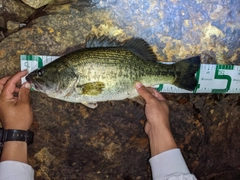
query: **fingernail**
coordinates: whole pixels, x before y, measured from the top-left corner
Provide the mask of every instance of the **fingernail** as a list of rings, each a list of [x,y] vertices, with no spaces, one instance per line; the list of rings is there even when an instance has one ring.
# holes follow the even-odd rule
[[[23,70],[24,73],[24,71],[28,72],[28,69],[24,69],[26,70]]]
[[[27,81],[24,85],[25,88],[30,89],[30,85]]]
[[[142,83],[138,82],[135,84],[136,89],[137,88],[138,89],[142,87],[144,85]]]

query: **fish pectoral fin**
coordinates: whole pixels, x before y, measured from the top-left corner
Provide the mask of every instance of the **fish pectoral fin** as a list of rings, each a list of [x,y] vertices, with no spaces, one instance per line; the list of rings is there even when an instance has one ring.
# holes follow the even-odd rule
[[[80,103],[92,109],[96,108],[98,106],[97,102],[90,102],[92,103],[88,102],[82,102]]]
[[[77,87],[76,88],[79,93],[85,95],[92,95],[92,96],[101,94],[105,85],[103,82],[90,82],[92,83],[88,83],[81,85],[77,85]]]
[[[132,100],[142,105],[145,105],[146,103],[146,101],[144,100],[145,99],[140,96],[135,96],[137,97],[132,98]]]

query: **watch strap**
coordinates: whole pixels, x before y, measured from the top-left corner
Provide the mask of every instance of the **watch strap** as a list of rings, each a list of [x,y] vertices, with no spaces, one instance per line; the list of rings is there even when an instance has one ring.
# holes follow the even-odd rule
[[[29,131],[20,130],[16,130],[10,129],[6,130],[2,128],[0,128],[0,139],[2,143],[3,143],[7,141],[24,141],[28,144],[26,145],[29,145],[33,143],[34,136],[34,133],[32,131],[28,130]]]

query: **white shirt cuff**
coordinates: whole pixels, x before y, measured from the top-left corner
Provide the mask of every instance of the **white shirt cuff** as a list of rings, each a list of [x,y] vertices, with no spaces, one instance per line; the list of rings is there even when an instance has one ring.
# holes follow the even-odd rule
[[[182,174],[190,174],[189,170],[182,155],[180,151],[180,149],[176,148],[177,149],[172,149],[161,153],[157,155],[150,158],[149,162],[151,166],[152,174],[153,179],[164,179],[171,176],[174,176]]]
[[[25,163],[14,161],[4,161],[0,163],[0,179],[9,180],[33,180],[34,178],[34,172],[33,168],[29,165]]]

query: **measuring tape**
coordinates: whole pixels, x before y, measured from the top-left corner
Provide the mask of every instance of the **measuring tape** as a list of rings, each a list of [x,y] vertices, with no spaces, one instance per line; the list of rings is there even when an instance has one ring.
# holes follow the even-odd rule
[[[159,92],[178,93],[240,93],[240,66],[233,65],[205,64],[201,64],[199,71],[196,74],[196,79],[198,80],[198,84],[194,91],[188,91],[169,84],[162,84],[154,86]],[[50,56],[30,55],[20,55],[21,70],[28,69],[29,72],[42,67],[58,58],[60,56]],[[25,78],[22,78],[22,83],[25,82]]]

